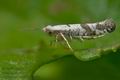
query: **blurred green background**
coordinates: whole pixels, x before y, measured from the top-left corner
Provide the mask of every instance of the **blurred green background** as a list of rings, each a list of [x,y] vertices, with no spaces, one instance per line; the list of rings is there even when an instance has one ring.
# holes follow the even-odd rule
[[[52,49],[51,51],[49,44],[50,40],[55,39],[50,37],[43,32],[42,33],[42,28],[49,24],[53,25],[58,24],[65,24],[93,22],[97,22],[103,20],[107,18],[113,18],[117,24],[117,27],[115,32],[102,38],[94,40],[86,41],[82,43],[79,42],[81,41],[74,41],[70,44],[72,45],[74,49],[99,48],[105,48],[110,46],[114,46],[115,44],[119,44],[120,40],[120,35],[119,37],[120,31],[119,25],[120,17],[120,1],[118,0],[0,0],[0,80],[114,80],[120,80],[120,62],[119,64],[120,58],[120,52],[119,50],[115,53],[110,52],[109,54],[102,56],[102,57],[95,60],[89,61],[84,62],[79,60],[68,52],[69,54],[66,53],[60,49],[56,50]],[[53,56],[52,51],[54,51],[55,56]],[[42,49],[38,49],[41,45]]]

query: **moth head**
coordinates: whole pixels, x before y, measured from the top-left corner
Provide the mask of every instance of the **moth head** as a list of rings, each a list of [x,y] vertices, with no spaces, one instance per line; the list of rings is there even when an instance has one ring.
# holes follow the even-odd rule
[[[44,27],[42,30],[50,35],[54,34],[53,33],[52,26],[48,25],[49,26]]]
[[[104,21],[104,25],[108,33],[109,32],[110,33],[114,31],[116,27],[116,25],[114,21],[112,20],[114,19],[107,19]]]

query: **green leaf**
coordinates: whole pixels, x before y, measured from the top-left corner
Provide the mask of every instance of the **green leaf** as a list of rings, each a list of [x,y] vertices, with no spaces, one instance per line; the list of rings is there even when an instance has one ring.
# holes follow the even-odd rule
[[[102,57],[102,55],[108,54],[109,53],[113,53],[113,54],[117,52],[120,48],[120,45],[115,45],[111,47],[101,48],[93,48],[95,49],[91,48],[93,49],[88,49],[74,52],[74,54],[76,57],[77,58],[80,60],[84,61],[88,61],[96,59]]]

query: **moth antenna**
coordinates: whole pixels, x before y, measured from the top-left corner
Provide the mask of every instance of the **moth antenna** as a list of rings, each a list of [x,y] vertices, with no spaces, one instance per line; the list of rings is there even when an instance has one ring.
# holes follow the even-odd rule
[[[40,27],[26,27],[28,28],[23,28],[19,30],[21,31],[38,31],[42,32],[42,28]]]

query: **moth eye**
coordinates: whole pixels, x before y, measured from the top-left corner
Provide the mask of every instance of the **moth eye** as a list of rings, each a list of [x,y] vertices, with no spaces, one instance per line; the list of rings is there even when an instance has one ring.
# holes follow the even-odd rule
[[[50,31],[47,33],[51,35],[53,33]]]

